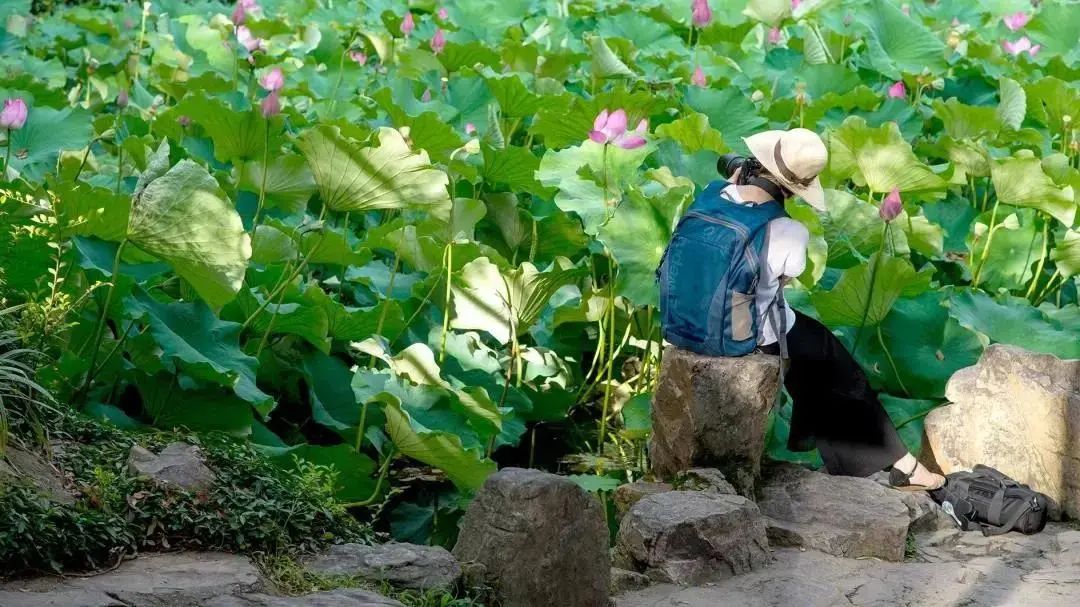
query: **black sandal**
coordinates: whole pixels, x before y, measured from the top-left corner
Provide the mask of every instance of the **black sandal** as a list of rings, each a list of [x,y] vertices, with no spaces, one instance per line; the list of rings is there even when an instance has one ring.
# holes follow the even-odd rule
[[[916,465],[910,473],[905,473],[895,466],[891,467],[889,474],[889,485],[893,488],[902,491],[910,492],[923,491],[933,491],[942,488],[945,483],[944,479],[940,484],[930,486],[911,483],[911,478],[917,470],[920,464],[916,461]]]

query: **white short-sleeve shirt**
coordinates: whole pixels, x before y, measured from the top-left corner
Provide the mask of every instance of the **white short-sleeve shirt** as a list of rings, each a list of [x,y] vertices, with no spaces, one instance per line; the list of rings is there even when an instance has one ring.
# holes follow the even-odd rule
[[[806,267],[806,254],[809,241],[809,233],[806,227],[797,221],[787,217],[780,217],[768,222],[768,240],[767,263],[763,263],[755,297],[759,318],[759,345],[765,345],[777,342],[776,333],[768,317],[782,277],[795,278],[802,274]],[[722,192],[726,198],[739,204],[752,204],[743,200],[739,194],[736,186],[733,184],[726,187]],[[795,312],[786,307],[786,326],[789,331],[795,323]],[[780,318],[776,317],[776,326],[780,324]]]

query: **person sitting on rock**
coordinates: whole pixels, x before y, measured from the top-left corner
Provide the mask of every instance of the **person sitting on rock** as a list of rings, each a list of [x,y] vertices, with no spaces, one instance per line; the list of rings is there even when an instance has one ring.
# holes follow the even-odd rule
[[[743,139],[754,158],[725,156],[718,167],[729,179],[712,187],[720,187],[718,210],[725,204],[758,205],[773,218],[767,220],[761,253],[765,258],[753,281],[757,287],[752,299],[757,313],[757,348],[765,353],[784,356],[790,363],[783,382],[794,402],[788,445],[794,452],[818,449],[829,474],[864,477],[887,469],[892,486],[907,490],[932,490],[943,486],[945,478],[926,469],[904,445],[861,367],[832,332],[818,321],[784,305],[782,286],[805,271],[809,238],[808,228],[783,214],[783,199],[796,194],[820,212],[825,210],[824,193],[817,175],[825,168],[828,152],[820,137],[810,130],[799,128],[788,131],[770,130]],[[735,326],[750,340],[749,317],[731,321],[732,327],[715,340],[725,346],[735,339]],[[679,272],[689,272],[686,267],[674,268],[662,264],[657,277],[674,270],[666,279],[676,281]],[[706,217],[702,219],[723,225],[726,218]],[[683,348],[676,330],[672,343]],[[681,260],[676,263],[700,264],[702,260]],[[668,302],[676,306],[684,303],[668,297]],[[698,309],[715,310],[707,302]],[[724,352],[697,352],[705,354],[732,355]],[[732,304],[732,318],[737,315]]]

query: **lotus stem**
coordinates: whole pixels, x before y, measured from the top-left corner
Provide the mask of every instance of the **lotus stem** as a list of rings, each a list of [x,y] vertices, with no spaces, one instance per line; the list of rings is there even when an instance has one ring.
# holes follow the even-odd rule
[[[366,419],[370,401],[365,401],[362,405],[358,422],[357,435],[355,442],[355,451],[360,452],[363,443],[364,429],[366,423]]]
[[[598,435],[597,454],[602,456],[605,438],[607,415],[609,410],[612,390],[611,384],[613,372],[615,349],[614,345],[615,317],[616,312],[614,286],[615,278],[615,260],[609,255],[608,298],[609,313],[608,318],[608,332],[611,337],[608,344],[608,357],[602,411],[599,423]]]
[[[265,195],[268,170],[269,134],[270,124],[270,120],[266,118],[264,133],[264,151],[262,164],[261,168],[262,172],[260,184],[259,196],[256,210],[252,222],[251,235],[253,239],[263,210],[265,202]]]
[[[1033,303],[1036,307],[1041,304],[1048,294],[1051,292],[1055,282],[1058,278],[1062,278],[1062,285],[1066,278],[1061,272],[1060,268],[1058,268]]]
[[[897,366],[884,340],[881,328],[881,324],[879,323],[876,328],[876,332],[879,343],[894,374],[901,389],[906,396],[910,397],[911,394],[904,384],[901,377]]]
[[[983,247],[978,264],[973,277],[972,288],[978,288],[982,271],[986,261],[996,228],[996,220],[999,207],[999,201],[995,199],[986,240]]]
[[[87,367],[87,374],[83,384],[79,391],[79,397],[84,399],[92,381],[100,347],[104,336],[104,331],[108,312],[114,294],[123,250],[127,243],[126,237],[118,246],[114,259],[111,271],[111,280],[107,290],[105,300],[100,312],[89,360]]]
[[[1040,278],[1043,272],[1047,255],[1048,243],[1048,234],[1050,221],[1044,218],[1042,236],[1042,242],[1040,258],[1030,285],[1025,295],[1026,298],[1030,300],[1033,296]]]
[[[444,255],[444,260],[446,267],[446,286],[444,300],[444,308],[441,339],[440,344],[440,355],[439,362],[440,366],[445,362],[447,333],[449,332],[451,298],[452,292],[451,288],[452,272],[452,254],[453,240],[447,243]]]
[[[875,288],[876,278],[880,264],[881,258],[885,255],[884,244],[887,241],[891,224],[887,222],[883,225],[882,238],[882,248],[874,258],[871,267],[870,282],[862,316],[859,327],[857,329],[851,353],[854,358],[859,345],[862,333],[865,327]]]
[[[280,281],[273,291],[269,294],[262,304],[248,317],[242,325],[241,331],[247,329],[256,318],[287,286],[293,280],[301,273],[311,257],[317,252],[322,243],[320,242],[314,246],[310,252],[299,262],[296,268]]]
[[[11,134],[12,132],[9,127],[6,131],[6,148],[4,170],[4,179],[6,180],[7,173],[10,165],[11,152],[12,148]],[[84,155],[83,162],[85,165],[86,158]],[[87,154],[89,153],[89,145],[88,143]],[[79,172],[81,173],[82,166],[81,164]]]
[[[379,475],[377,479],[376,485],[371,496],[364,500],[344,503],[342,507],[346,508],[363,507],[371,505],[377,499],[381,492],[382,486],[387,476],[390,462],[396,453],[392,446],[380,467]]]
[[[382,336],[382,333],[388,309],[387,304],[392,298],[394,284],[400,263],[399,257],[395,254],[394,261],[389,278],[386,299],[381,303],[382,307],[375,331],[375,336]],[[373,353],[370,357],[368,367],[370,368],[374,367],[376,358]]]

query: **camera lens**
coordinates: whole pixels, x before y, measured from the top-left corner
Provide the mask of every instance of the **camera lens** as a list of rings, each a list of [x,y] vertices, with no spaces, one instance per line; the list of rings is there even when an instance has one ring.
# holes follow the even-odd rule
[[[720,174],[726,178],[730,178],[733,173],[745,162],[745,158],[735,153],[729,153],[721,156],[717,162],[717,169]]]

